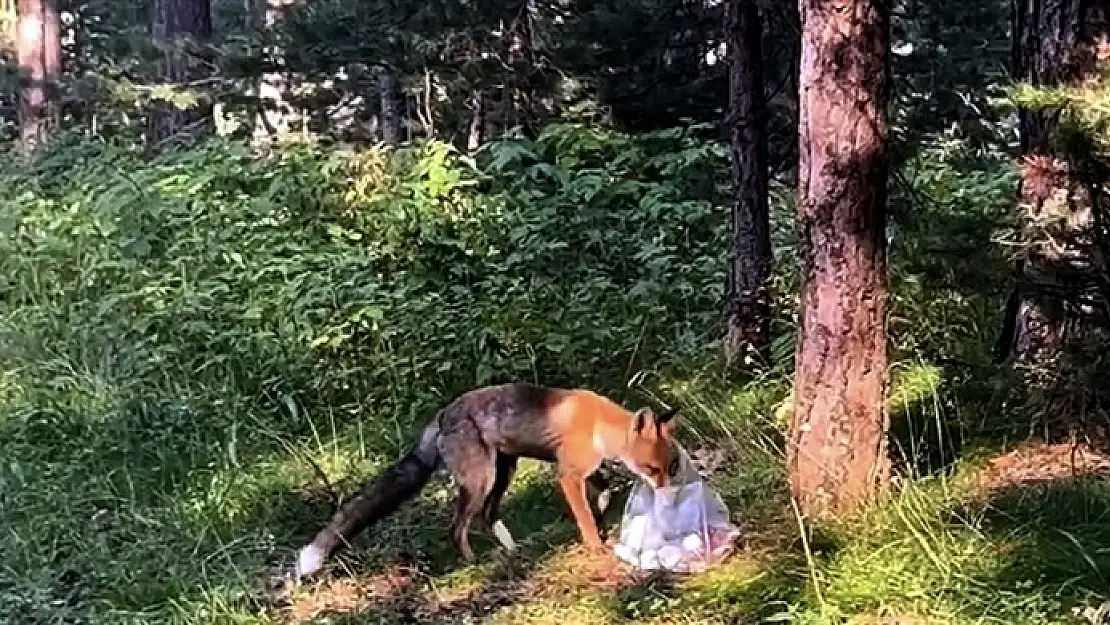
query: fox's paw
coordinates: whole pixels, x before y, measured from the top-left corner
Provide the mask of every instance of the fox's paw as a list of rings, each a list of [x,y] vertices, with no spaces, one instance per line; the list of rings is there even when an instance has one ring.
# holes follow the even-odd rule
[[[313,575],[321,569],[326,557],[323,551],[315,546],[310,544],[301,549],[297,561],[295,569],[295,576],[298,581],[305,577]]]
[[[611,502],[612,492],[608,488],[600,492],[597,497],[596,504],[599,514],[602,515],[607,511]]]
[[[584,543],[583,547],[587,554],[593,556],[602,555],[608,552],[608,549],[603,541],[598,540],[596,541],[589,541]]]
[[[511,534],[501,520],[497,520],[492,526],[492,532],[500,544],[504,547],[507,552],[511,554],[516,552],[517,546]]]

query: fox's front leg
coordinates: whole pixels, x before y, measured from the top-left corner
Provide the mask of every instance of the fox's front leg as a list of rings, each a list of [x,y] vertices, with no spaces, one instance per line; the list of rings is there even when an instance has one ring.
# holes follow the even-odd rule
[[[586,496],[586,479],[584,475],[578,472],[568,472],[560,475],[559,480],[560,485],[574,517],[584,543],[590,550],[602,550],[604,546]]]

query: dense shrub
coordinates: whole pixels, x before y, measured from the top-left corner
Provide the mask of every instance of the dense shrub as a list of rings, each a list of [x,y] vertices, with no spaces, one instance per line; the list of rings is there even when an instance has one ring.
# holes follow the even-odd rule
[[[641,367],[655,367],[700,353],[710,346],[721,283],[722,218],[714,203],[721,149],[678,130],[634,138],[573,126],[554,126],[535,141],[509,140],[487,147],[475,164],[440,142],[394,152],[335,152],[300,144],[261,158],[234,144],[217,143],[147,164],[131,151],[96,143],[60,148],[30,171],[5,171],[0,268],[3,279],[3,358],[9,371],[51,376],[61,372],[29,371],[63,361],[124,390],[166,381],[205,390],[196,402],[217,402],[231,395],[270,403],[286,394],[307,405],[363,406],[373,413],[417,419],[449,395],[476,385],[521,378],[553,383],[619,386]]]

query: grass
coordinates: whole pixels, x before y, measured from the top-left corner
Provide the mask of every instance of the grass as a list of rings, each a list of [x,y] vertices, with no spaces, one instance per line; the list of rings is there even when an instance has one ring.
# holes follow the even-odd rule
[[[54,155],[39,172],[5,172],[16,199],[2,204],[0,347],[0,619],[7,623],[673,623],[1097,623],[1110,604],[1110,491],[1098,450],[1085,450],[1078,466],[1060,446],[1035,443],[1012,451],[1033,396],[989,360],[1005,263],[989,239],[1009,207],[1011,172],[962,170],[933,154],[929,198],[892,240],[892,335],[895,341],[891,411],[899,478],[896,490],[859,517],[836,524],[798,523],[785,496],[781,436],[788,404],[792,301],[782,297],[775,356],[761,374],[742,379],[721,375],[706,320],[714,318],[720,231],[710,210],[650,177],[658,158],[625,175],[654,189],[650,220],[618,194],[578,213],[573,171],[565,191],[534,189],[522,218],[511,210],[517,188],[494,177],[479,194],[466,181],[430,192],[423,185],[464,176],[443,154],[420,155],[428,180],[373,163],[375,180],[400,177],[366,198],[350,198],[336,162],[295,152],[269,163],[215,148],[150,166],[116,153]],[[744,530],[742,549],[719,570],[684,580],[642,575],[581,553],[546,466],[525,462],[507,500],[505,517],[523,552],[507,559],[486,536],[474,536],[479,563],[463,567],[445,537],[453,491],[440,481],[341,555],[322,579],[295,588],[278,583],[293,555],[364,478],[395,459],[419,424],[448,396],[490,375],[594,386],[632,404],[658,399],[684,406],[683,444],[722,451],[725,461],[711,479]],[[688,146],[664,158],[671,176],[695,175],[706,150]],[[598,239],[613,270],[560,241]],[[632,214],[628,232],[613,231],[608,211]],[[787,229],[777,228],[775,241],[785,260],[792,253]],[[499,254],[512,243],[519,259]]]
[[[434,483],[421,500],[381,526],[341,557],[325,580],[282,593],[267,587],[276,565],[286,561],[330,513],[328,488],[348,493],[358,486],[353,479],[377,468],[358,453],[357,438],[324,433],[314,445],[277,435],[272,451],[244,458],[235,451],[237,437],[259,437],[266,429],[245,419],[218,445],[197,428],[188,412],[162,409],[130,425],[68,422],[49,410],[4,433],[4,565],[0,595],[5,613],[23,616],[9,622],[54,622],[69,617],[100,623],[326,622],[464,622],[464,616],[492,623],[714,623],[786,618],[800,622],[840,622],[840,617],[893,615],[905,622],[972,623],[1073,623],[1072,609],[1096,608],[1108,599],[1110,487],[1099,477],[987,488],[972,478],[985,470],[972,461],[945,474],[911,481],[886,503],[848,526],[807,528],[816,570],[810,571],[793,519],[786,514],[777,448],[754,428],[739,431],[725,467],[712,480],[745,526],[745,548],[720,570],[684,581],[645,578],[576,552],[573,525],[566,519],[546,467],[527,462],[510,495],[505,514],[523,549],[518,559],[507,562],[486,537],[475,537],[482,563],[461,567],[444,537],[452,494],[445,484]],[[74,380],[65,392],[69,409],[88,414],[108,402],[90,379]],[[743,398],[731,397],[712,414],[723,423],[741,422]],[[704,420],[713,408],[705,404],[694,409]]]

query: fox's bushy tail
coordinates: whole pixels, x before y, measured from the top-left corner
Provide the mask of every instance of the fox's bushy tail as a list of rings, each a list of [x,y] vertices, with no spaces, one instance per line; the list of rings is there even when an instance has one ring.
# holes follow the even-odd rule
[[[399,462],[367,484],[360,492],[337,512],[327,526],[318,533],[310,544],[302,548],[298,556],[296,571],[298,578],[314,574],[334,552],[341,548],[366,527],[394,512],[406,501],[416,496],[428,482],[441,463],[438,447],[439,429],[438,415],[436,420],[425,428],[419,441]]]

